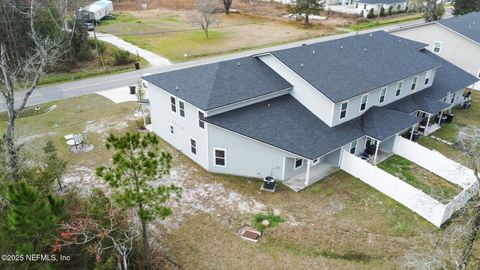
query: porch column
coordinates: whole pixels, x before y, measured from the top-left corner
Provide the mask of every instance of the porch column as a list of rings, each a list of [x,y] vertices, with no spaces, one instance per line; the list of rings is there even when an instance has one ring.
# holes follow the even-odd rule
[[[425,129],[425,135],[428,134],[428,130],[431,117],[431,114],[428,114],[428,117]]]
[[[379,147],[379,145],[380,141],[376,140],[377,144],[376,142],[376,147],[374,159],[374,164],[378,163],[377,162],[377,158]]]
[[[411,129],[411,131],[410,140],[413,141],[413,137],[415,129],[414,131],[415,127],[415,125],[413,125]]]
[[[308,186],[310,182],[309,180],[310,178],[310,176],[311,162],[312,164],[311,160],[307,160],[306,176],[305,182],[305,186]]]
[[[441,123],[442,117],[443,116],[443,112],[441,111],[439,112],[439,116],[438,125],[442,124]]]

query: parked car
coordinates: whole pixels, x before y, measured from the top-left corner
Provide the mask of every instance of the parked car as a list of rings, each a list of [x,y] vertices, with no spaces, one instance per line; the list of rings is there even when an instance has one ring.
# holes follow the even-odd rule
[[[93,31],[94,29],[94,24],[91,22],[87,22],[86,21],[85,26],[88,30],[89,31]]]

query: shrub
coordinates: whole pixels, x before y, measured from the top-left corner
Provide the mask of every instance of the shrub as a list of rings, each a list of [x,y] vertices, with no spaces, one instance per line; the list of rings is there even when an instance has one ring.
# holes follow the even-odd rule
[[[275,227],[284,221],[282,217],[271,213],[267,214],[260,213],[254,216],[253,225],[258,231],[263,232],[266,228],[262,223],[263,220],[268,220],[270,223],[268,227],[270,228],[274,228]]]
[[[115,51],[114,51],[112,55],[113,55],[115,63],[115,65],[123,65],[131,63],[134,61],[130,56],[130,53],[127,51],[121,50],[117,50]]]
[[[370,19],[374,18],[375,14],[374,16],[374,10],[372,7],[367,15],[367,18]]]
[[[382,17],[386,16],[385,15],[385,9],[382,4],[380,11],[380,14],[378,14]]]
[[[388,10],[388,14],[391,16],[393,13],[393,6],[389,6]]]

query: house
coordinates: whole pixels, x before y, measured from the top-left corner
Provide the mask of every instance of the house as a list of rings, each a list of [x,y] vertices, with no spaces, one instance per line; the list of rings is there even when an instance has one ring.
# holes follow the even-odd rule
[[[416,25],[393,30],[391,34],[401,37],[429,44],[427,48],[431,51],[480,79],[480,12],[465,15],[423,24]],[[478,83],[471,87],[480,90],[480,84]]]
[[[372,8],[375,15],[378,15],[380,11],[382,6],[384,7],[385,11],[386,14],[391,6],[392,7],[392,11],[397,12],[405,10],[407,6],[407,1],[405,0],[358,0],[354,2],[354,3],[357,14],[360,14],[366,17]]]
[[[474,77],[427,50],[425,44],[398,37],[380,31],[369,34],[359,35],[187,68],[145,76],[144,80],[148,81],[151,107],[152,129],[156,134],[182,152],[209,172],[258,178],[272,176],[297,191],[309,186],[340,168],[344,168],[351,159],[373,170],[379,170],[374,165],[392,155],[402,135],[410,139],[420,127],[425,134],[438,127],[449,108],[464,103],[464,88],[478,80]]]

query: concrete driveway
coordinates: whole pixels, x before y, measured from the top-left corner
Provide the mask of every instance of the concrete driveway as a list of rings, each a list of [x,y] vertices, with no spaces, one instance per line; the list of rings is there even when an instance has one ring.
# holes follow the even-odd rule
[[[139,54],[138,55],[148,61],[152,67],[157,67],[171,65],[171,63],[168,59],[134,45],[114,35],[106,33],[97,33],[97,39],[111,44],[123,50],[125,50],[135,55]],[[93,37],[93,32],[89,32],[91,37]]]

